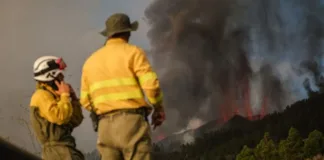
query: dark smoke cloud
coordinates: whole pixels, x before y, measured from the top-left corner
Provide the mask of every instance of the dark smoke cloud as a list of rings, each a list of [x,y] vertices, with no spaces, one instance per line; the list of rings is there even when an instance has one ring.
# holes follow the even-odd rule
[[[179,111],[178,117],[168,117],[167,125],[162,129],[168,133],[173,132],[177,129],[185,127],[191,117],[198,117],[206,121],[218,118],[225,118],[235,112],[250,114],[251,106],[250,98],[251,78],[260,75],[261,87],[261,101],[266,99],[268,106],[267,112],[282,110],[286,102],[288,90],[287,81],[280,78],[278,64],[285,62],[300,61],[304,58],[313,59],[321,55],[319,45],[322,37],[323,26],[316,17],[317,13],[307,13],[311,10],[320,2],[315,0],[311,3],[306,0],[295,1],[291,0],[262,0],[258,1],[246,0],[156,0],[145,10],[146,17],[151,28],[148,35],[151,41],[153,59],[153,63],[160,77],[162,87],[165,93],[165,104],[169,111]],[[258,62],[253,61],[251,57],[265,57]],[[256,68],[250,65],[259,63]],[[313,27],[314,23],[319,27]],[[258,107],[261,108],[261,102]]]
[[[259,73],[262,78],[262,92],[264,100],[264,104],[262,104],[264,108],[266,113],[272,112],[275,111],[282,111],[283,108],[285,104],[284,102],[287,96],[286,94],[287,94],[284,87],[282,82],[281,81],[275,74],[271,65],[267,64],[260,69]]]

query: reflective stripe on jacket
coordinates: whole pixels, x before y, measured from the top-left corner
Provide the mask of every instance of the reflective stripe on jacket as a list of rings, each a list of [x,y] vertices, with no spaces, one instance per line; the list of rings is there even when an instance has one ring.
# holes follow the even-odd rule
[[[106,45],[91,55],[86,61],[83,67],[81,81],[81,85],[80,102],[87,110],[91,109],[90,104],[92,103],[98,114],[105,113],[116,109],[135,108],[148,105],[145,100],[142,90],[143,90],[150,104],[154,106],[160,105],[162,102],[163,95],[161,91],[158,79],[156,74],[153,70],[143,50],[136,46],[132,45],[121,39],[115,38],[107,41]]]

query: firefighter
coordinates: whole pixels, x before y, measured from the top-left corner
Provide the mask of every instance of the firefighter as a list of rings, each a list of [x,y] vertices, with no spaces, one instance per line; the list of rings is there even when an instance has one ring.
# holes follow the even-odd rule
[[[32,94],[30,105],[32,126],[35,134],[42,147],[42,157],[46,160],[84,160],[84,155],[77,149],[74,137],[71,135],[74,128],[80,125],[83,119],[82,110],[78,98],[70,85],[64,82],[63,70],[67,67],[62,58],[51,56],[44,56],[39,58],[35,61],[33,66],[34,78],[36,81],[36,91]]]
[[[161,125],[165,118],[165,114],[162,104],[162,94],[157,76],[153,70],[143,50],[136,46],[128,43],[132,31],[136,31],[138,27],[138,21],[131,23],[128,15],[121,13],[116,13],[109,17],[106,22],[106,29],[101,34],[107,38],[105,45],[90,56],[85,62],[82,71],[80,101],[81,105],[90,111],[94,111],[98,117],[99,122],[98,127],[98,131],[97,148],[103,160],[151,160],[151,132],[147,117],[154,109],[152,117],[152,124],[154,128]],[[143,90],[149,102],[146,102],[142,90]]]

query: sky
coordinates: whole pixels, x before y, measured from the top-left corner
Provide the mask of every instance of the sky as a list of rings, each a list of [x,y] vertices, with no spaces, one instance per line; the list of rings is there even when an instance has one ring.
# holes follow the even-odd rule
[[[65,60],[68,66],[66,76],[66,81],[72,84],[73,88],[79,88],[80,83],[81,69],[83,63],[88,56],[99,47],[103,45],[105,39],[98,33],[103,29],[106,18],[110,15],[116,12],[121,12],[129,14],[131,20],[138,20],[140,24],[138,31],[133,33],[131,39],[131,43],[138,45],[143,48],[149,48],[149,44],[146,34],[149,27],[143,20],[145,7],[150,4],[150,0],[120,0],[116,1],[110,0],[80,0],[76,1],[70,0],[57,0],[53,1],[45,0],[0,0],[0,47],[1,57],[0,70],[3,75],[0,85],[1,89],[0,94],[0,136],[7,138],[9,137],[9,141],[32,152],[39,149],[37,143],[31,143],[35,140],[29,134],[28,124],[29,116],[28,109],[30,97],[35,88],[35,83],[32,76],[32,66],[34,61],[40,56],[49,55],[62,56]],[[84,111],[85,121],[74,132],[77,142],[78,148],[85,152],[95,150],[96,136],[91,127],[88,112]]]

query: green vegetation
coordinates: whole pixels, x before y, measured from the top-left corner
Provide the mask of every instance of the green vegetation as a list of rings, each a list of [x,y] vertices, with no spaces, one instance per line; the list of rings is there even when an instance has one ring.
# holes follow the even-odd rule
[[[320,131],[316,130],[310,133],[308,137],[304,141],[301,137],[298,130],[294,128],[290,128],[288,136],[286,140],[281,140],[279,144],[276,145],[270,137],[268,132],[266,132],[263,138],[257,146],[256,148],[252,149],[246,146],[244,146],[240,153],[236,156],[236,160],[252,160],[256,159],[267,160],[300,160],[304,159],[311,158],[324,151],[324,139],[323,135]]]

